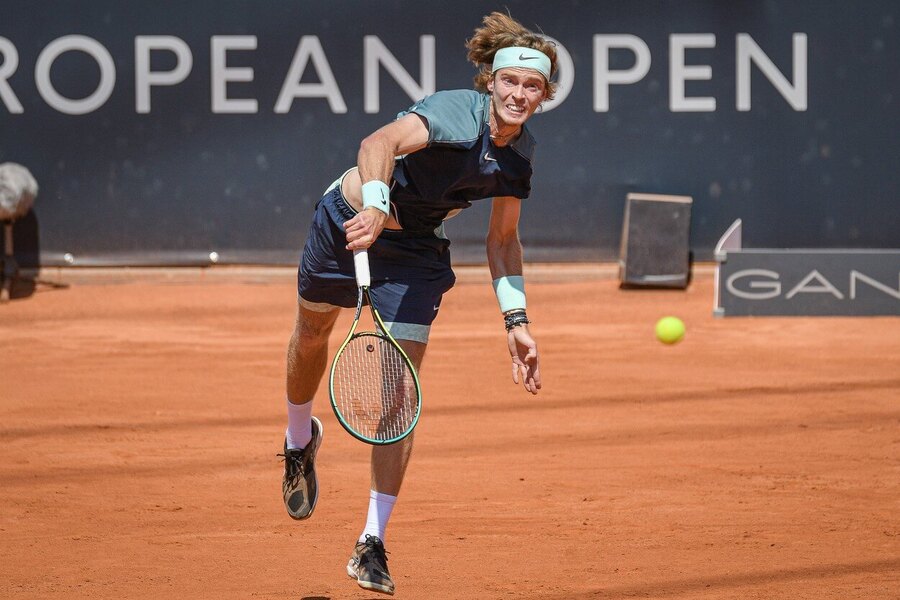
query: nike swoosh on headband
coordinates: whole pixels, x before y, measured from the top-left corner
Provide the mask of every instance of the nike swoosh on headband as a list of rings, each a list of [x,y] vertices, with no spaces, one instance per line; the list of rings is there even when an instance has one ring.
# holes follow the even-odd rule
[[[548,80],[552,73],[552,64],[550,58],[544,53],[537,49],[525,47],[512,46],[499,49],[495,55],[491,67],[491,73],[495,72],[503,68],[513,68],[518,67],[536,70]]]

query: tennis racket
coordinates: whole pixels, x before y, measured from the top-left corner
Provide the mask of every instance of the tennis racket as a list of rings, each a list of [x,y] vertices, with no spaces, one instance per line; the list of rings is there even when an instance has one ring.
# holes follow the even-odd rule
[[[338,421],[350,435],[363,442],[375,445],[385,445],[398,442],[410,434],[418,422],[421,406],[421,389],[415,368],[407,355],[387,330],[370,296],[369,287],[371,282],[367,250],[354,251],[354,260],[358,292],[356,313],[348,334],[338,350],[332,363],[329,380],[329,392],[331,404]],[[355,332],[361,317],[364,300],[368,301],[375,326],[374,331]]]

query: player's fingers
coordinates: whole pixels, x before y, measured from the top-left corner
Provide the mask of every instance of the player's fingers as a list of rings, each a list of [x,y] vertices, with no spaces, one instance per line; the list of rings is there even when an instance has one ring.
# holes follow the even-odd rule
[[[351,250],[363,249],[370,247],[374,241],[374,237],[364,229],[360,228],[352,228],[347,232],[346,237],[348,243],[346,247]]]
[[[518,384],[519,381],[518,376],[518,365],[514,362],[513,361],[512,368],[512,377],[514,384]]]
[[[531,384],[535,394],[537,393],[537,390],[540,390],[542,386],[541,381],[540,374],[536,371],[532,373],[531,380]]]
[[[540,375],[537,365],[537,361],[536,360],[527,364],[527,369],[523,375],[523,382],[527,390],[533,394],[537,394],[538,390],[541,388]]]
[[[361,221],[355,222],[356,216],[354,219],[345,223],[346,232],[345,235],[348,243],[346,247],[350,250],[364,249],[371,247],[377,236],[372,227]]]
[[[523,387],[525,391],[529,393],[533,393],[530,377],[524,376],[523,379]]]
[[[541,389],[541,385],[540,372],[538,366],[537,360],[531,365],[529,371],[529,381],[533,394],[537,394],[537,391]]]
[[[524,388],[528,391],[530,391],[529,387],[530,387],[529,381],[530,379],[529,371],[528,367],[524,365],[520,365],[519,368],[520,373],[519,374]]]
[[[358,230],[358,224],[355,219],[347,221],[343,225],[345,232],[345,237],[348,242],[352,242],[359,235]]]
[[[532,382],[528,382],[527,381],[524,387],[527,392],[533,395],[537,395],[537,390],[534,386]]]
[[[360,221],[355,217],[353,219],[344,223],[344,230],[349,240],[351,236],[357,237],[364,235],[371,234],[372,232],[371,228],[361,221]]]

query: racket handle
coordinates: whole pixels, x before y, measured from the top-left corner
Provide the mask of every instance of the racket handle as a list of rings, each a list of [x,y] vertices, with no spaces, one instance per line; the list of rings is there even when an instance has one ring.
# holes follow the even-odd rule
[[[354,250],[354,260],[356,280],[359,287],[369,287],[371,282],[369,267],[368,255],[366,249]]]

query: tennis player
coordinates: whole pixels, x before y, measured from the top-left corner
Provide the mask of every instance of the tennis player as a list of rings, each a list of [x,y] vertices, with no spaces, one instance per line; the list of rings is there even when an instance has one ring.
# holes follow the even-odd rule
[[[370,293],[393,337],[399,342],[417,369],[421,369],[431,326],[444,295],[455,283],[443,221],[480,199],[493,198],[486,248],[493,285],[504,320],[514,382],[535,395],[541,387],[537,345],[528,330],[521,247],[517,231],[522,199],[529,197],[535,141],[524,125],[544,101],[553,98],[556,55],[554,45],[505,14],[492,12],[467,42],[468,57],[479,69],[473,90],[440,91],[421,100],[361,142],[356,165],[335,181],[318,202],[298,272],[298,314],[287,357],[287,425],[284,455],[283,497],[288,514],[295,519],[310,518],[318,497],[315,458],[323,437],[322,423],[312,415],[312,401],[328,362],[327,340],[341,308],[356,308],[357,292],[352,251],[367,248],[372,278]],[[404,478],[413,443],[412,434],[397,444],[372,447],[371,486],[367,519],[347,566],[347,573],[365,589],[394,594],[384,546],[385,530]]]

